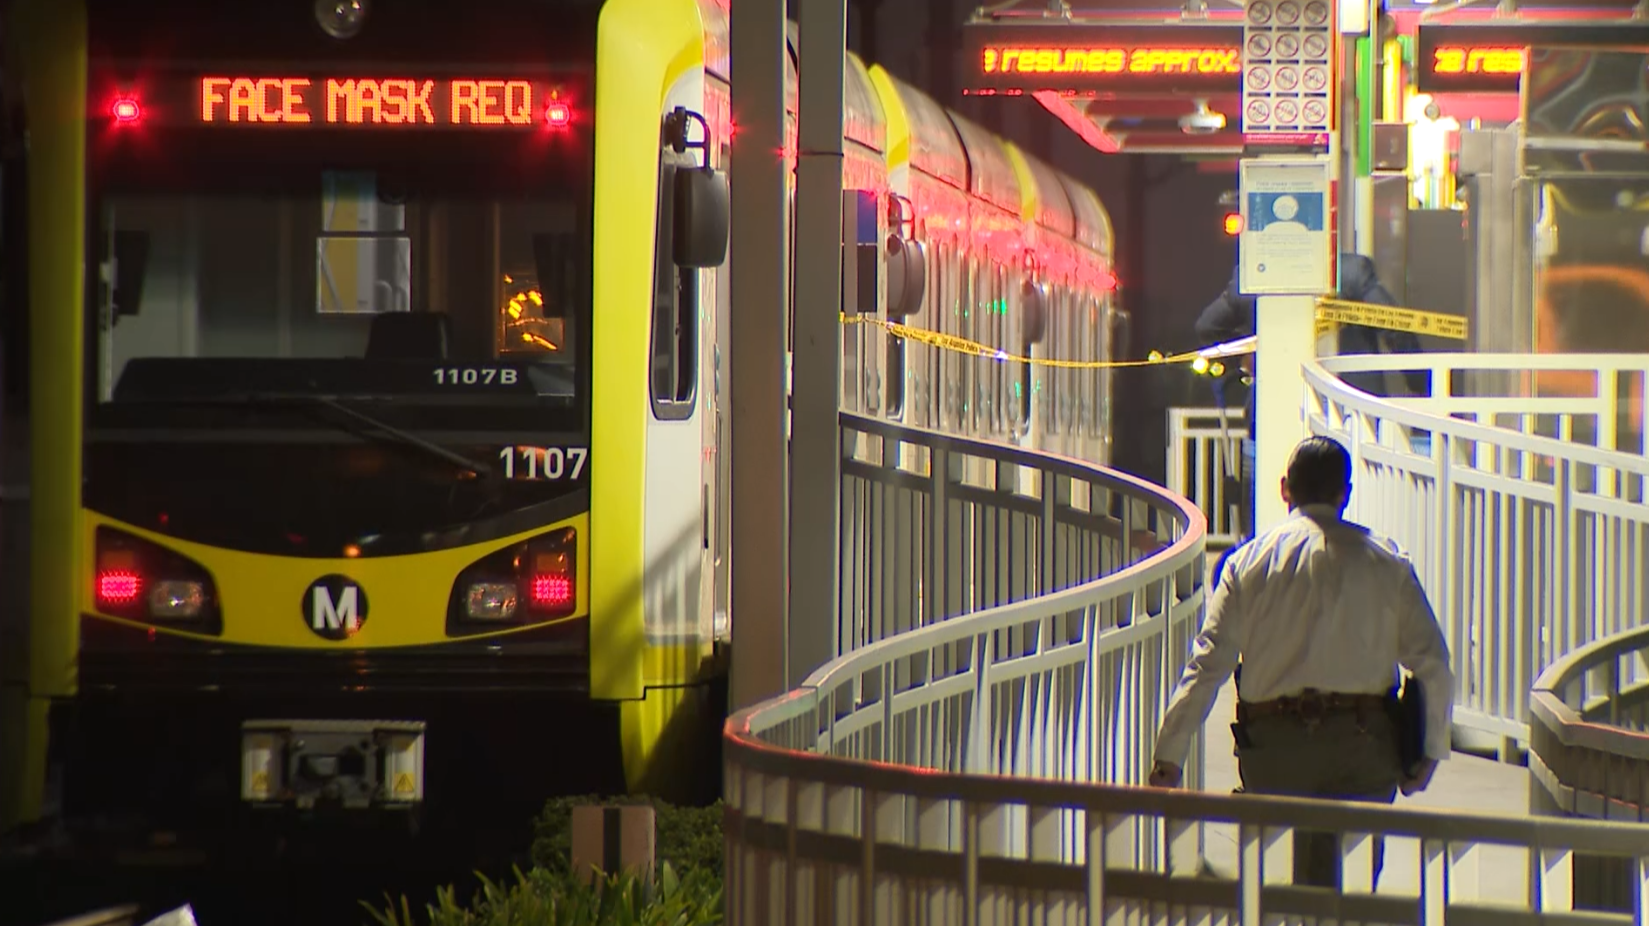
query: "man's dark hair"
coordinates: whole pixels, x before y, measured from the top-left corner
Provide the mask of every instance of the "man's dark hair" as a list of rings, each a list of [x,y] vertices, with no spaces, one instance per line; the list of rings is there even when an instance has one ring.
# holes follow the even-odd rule
[[[1349,454],[1341,444],[1329,438],[1314,435],[1298,444],[1290,458],[1286,475],[1286,482],[1290,498],[1294,505],[1333,504],[1348,495],[1351,478],[1351,462]]]

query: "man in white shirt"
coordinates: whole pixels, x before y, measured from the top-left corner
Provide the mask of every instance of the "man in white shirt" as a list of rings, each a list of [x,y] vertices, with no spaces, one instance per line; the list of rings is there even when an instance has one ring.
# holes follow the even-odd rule
[[[1190,659],[1162,722],[1150,782],[1159,787],[1177,787],[1191,742],[1204,723],[1221,686],[1241,662],[1235,732],[1240,772],[1245,792],[1391,803],[1400,789],[1406,796],[1426,789],[1439,761],[1449,758],[1454,685],[1447,646],[1410,561],[1393,543],[1341,518],[1351,491],[1351,460],[1342,445],[1315,436],[1297,445],[1280,488],[1291,517],[1234,552],[1222,567]],[[1392,693],[1399,663],[1412,672],[1424,695],[1425,733],[1422,758],[1414,768],[1402,769]],[[1295,841],[1295,883],[1329,887],[1339,886],[1339,851],[1332,835],[1302,833]]]

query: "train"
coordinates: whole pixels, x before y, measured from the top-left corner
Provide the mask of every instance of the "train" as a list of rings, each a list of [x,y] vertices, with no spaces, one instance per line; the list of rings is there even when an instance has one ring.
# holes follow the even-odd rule
[[[12,0],[5,6],[4,121],[6,441],[27,459],[4,474],[5,588],[0,730],[4,825],[126,820],[132,835],[262,832],[348,819],[449,834],[532,810],[550,793],[636,791],[684,801],[716,791],[726,668],[728,496],[726,174],[732,141],[727,0],[499,0],[482,10],[429,0],[371,4],[356,0]],[[877,300],[844,329],[843,409],[918,426],[1108,460],[1113,392],[1105,362],[1124,348],[1127,319],[1118,302],[1110,221],[1096,194],[881,69],[847,55],[844,186],[876,204]],[[786,157],[794,183],[797,29],[791,26]],[[992,356],[956,352],[930,333],[979,342]],[[1024,357],[1089,362],[1065,367],[1016,362]]]

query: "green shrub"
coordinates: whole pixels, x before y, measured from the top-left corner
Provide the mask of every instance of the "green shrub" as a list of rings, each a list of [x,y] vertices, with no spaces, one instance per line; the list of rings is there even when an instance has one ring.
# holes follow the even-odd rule
[[[531,855],[534,865],[552,872],[564,872],[570,867],[572,810],[576,806],[595,804],[620,805],[650,805],[655,809],[657,830],[656,851],[658,863],[671,865],[685,881],[701,872],[710,873],[719,884],[723,871],[724,842],[722,832],[723,807],[719,800],[708,807],[678,807],[645,795],[629,795],[603,798],[591,795],[551,799],[536,820]]]
[[[509,886],[480,877],[483,886],[469,906],[460,905],[451,886],[437,890],[437,902],[427,905],[427,926],[715,926],[722,922],[721,882],[704,871],[678,879],[671,865],[663,865],[656,884],[633,874],[580,878],[567,871],[551,871],[539,868],[525,874],[516,870],[516,884]],[[397,906],[392,899],[382,911],[362,902],[377,926],[418,926],[419,922],[404,895]]]

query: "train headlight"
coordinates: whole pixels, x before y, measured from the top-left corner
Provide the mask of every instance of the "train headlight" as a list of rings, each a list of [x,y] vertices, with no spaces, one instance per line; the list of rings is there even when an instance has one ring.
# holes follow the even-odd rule
[[[200,564],[159,544],[111,527],[101,526],[96,530],[92,604],[97,612],[137,621],[186,622],[192,632],[221,633],[221,611],[214,581],[210,573]]]
[[[578,609],[577,535],[572,528],[561,528],[492,552],[463,570],[454,584],[449,603],[447,629],[450,637],[494,632],[500,623],[526,624],[574,615]]]
[[[466,615],[473,620],[509,620],[516,615],[518,595],[516,582],[477,582],[469,586],[466,602]]]
[[[199,616],[205,607],[206,599],[206,590],[202,582],[185,580],[165,580],[154,583],[149,592],[149,615],[158,619],[191,619]]]

